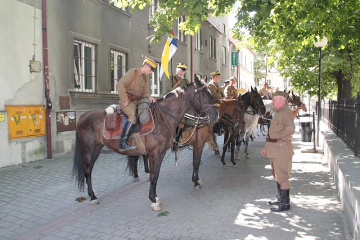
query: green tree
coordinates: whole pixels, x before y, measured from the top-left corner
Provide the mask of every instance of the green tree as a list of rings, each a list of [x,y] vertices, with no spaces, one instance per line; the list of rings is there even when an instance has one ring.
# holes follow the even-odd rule
[[[360,22],[360,1],[356,0],[343,1],[329,0],[294,0],[270,0],[266,1],[252,0],[243,0],[237,11],[236,35],[240,39],[242,27],[248,29],[258,49],[266,48],[272,56],[278,55],[279,70],[287,77],[291,77],[291,83],[298,92],[307,92],[311,95],[316,95],[318,78],[318,56],[319,50],[315,48],[313,43],[323,36],[327,36],[329,40],[327,46],[323,49],[322,68],[322,96],[328,96],[337,91],[338,99],[343,98],[348,99],[352,97],[358,89],[352,91],[352,86],[359,86],[359,72],[360,60],[359,56]]]

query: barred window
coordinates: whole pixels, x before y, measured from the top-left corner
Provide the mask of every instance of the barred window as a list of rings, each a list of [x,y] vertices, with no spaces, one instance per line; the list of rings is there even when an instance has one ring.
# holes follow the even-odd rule
[[[79,40],[74,40],[74,87],[77,91],[84,92],[95,92],[96,70],[95,45]]]
[[[127,55],[126,53],[115,50],[111,50],[110,55],[110,72],[111,70],[110,77],[110,88],[111,93],[117,93],[116,89],[116,85],[118,81],[122,78],[127,71],[126,62],[127,64]]]

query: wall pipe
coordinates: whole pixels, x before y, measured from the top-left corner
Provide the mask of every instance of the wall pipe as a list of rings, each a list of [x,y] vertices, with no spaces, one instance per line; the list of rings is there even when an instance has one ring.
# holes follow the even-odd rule
[[[46,101],[46,128],[47,150],[47,157],[48,159],[52,159],[52,148],[51,127],[51,115],[52,103],[50,97],[49,73],[48,58],[48,48],[47,27],[47,0],[42,0],[42,27],[43,49],[43,54],[44,76],[45,97]]]

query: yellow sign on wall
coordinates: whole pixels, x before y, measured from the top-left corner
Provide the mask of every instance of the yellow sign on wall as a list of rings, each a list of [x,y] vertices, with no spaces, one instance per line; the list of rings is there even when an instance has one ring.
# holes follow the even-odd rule
[[[9,139],[14,139],[30,137],[41,136],[45,135],[46,128],[45,115],[45,105],[7,105],[6,109],[8,113],[9,135]]]

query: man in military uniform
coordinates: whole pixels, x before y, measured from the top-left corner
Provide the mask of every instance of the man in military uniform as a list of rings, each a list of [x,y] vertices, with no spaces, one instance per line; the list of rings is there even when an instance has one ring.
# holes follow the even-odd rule
[[[172,77],[172,87],[173,89],[189,84],[189,82],[188,80],[183,78],[185,74],[188,66],[182,63],[178,63],[177,66],[176,71],[176,75]],[[184,126],[184,124],[180,123],[178,127],[176,129],[175,141],[174,141],[172,149],[173,151],[177,151],[178,147],[179,147],[178,144],[182,133],[182,129]],[[185,118],[183,118],[182,121],[185,122]]]
[[[120,99],[119,104],[121,110],[125,113],[128,118],[123,129],[120,141],[119,151],[123,151],[130,150],[136,148],[135,146],[128,145],[127,141],[130,135],[132,127],[136,122],[136,118],[135,114],[138,102],[140,100],[143,98],[149,98],[153,103],[157,101],[150,94],[146,84],[146,76],[151,74],[156,68],[156,63],[152,60],[146,57],[141,67],[131,69],[125,73],[125,74],[118,82],[116,86]]]
[[[189,84],[189,82],[188,80],[183,78],[183,77],[185,74],[187,69],[187,65],[182,63],[178,63],[176,69],[176,75],[172,77],[172,88],[174,89],[180,86],[180,87],[185,85]]]
[[[231,77],[230,82],[231,80],[231,84],[224,89],[224,93],[226,98],[229,99],[236,99],[238,94],[236,89],[235,87],[237,83],[237,79],[235,77]]]
[[[260,154],[269,158],[273,175],[277,183],[278,191],[278,195],[275,200],[269,201],[268,204],[277,206],[271,208],[271,211],[276,212],[286,211],[290,209],[290,199],[289,195],[290,191],[290,183],[289,179],[291,174],[292,166],[292,157],[294,153],[291,141],[292,136],[295,131],[295,125],[292,115],[292,111],[287,105],[288,93],[279,91],[274,94],[272,103],[274,106],[275,114],[271,122],[270,128],[268,132],[267,141],[264,148]]]
[[[225,98],[224,92],[223,91],[219,83],[221,79],[221,76],[219,71],[218,71],[211,73],[212,79],[209,83],[208,86],[214,100],[216,101],[220,101],[220,100]],[[217,138],[216,133],[213,133],[212,136],[215,147],[214,146],[215,155],[220,155],[220,153],[218,149]]]

